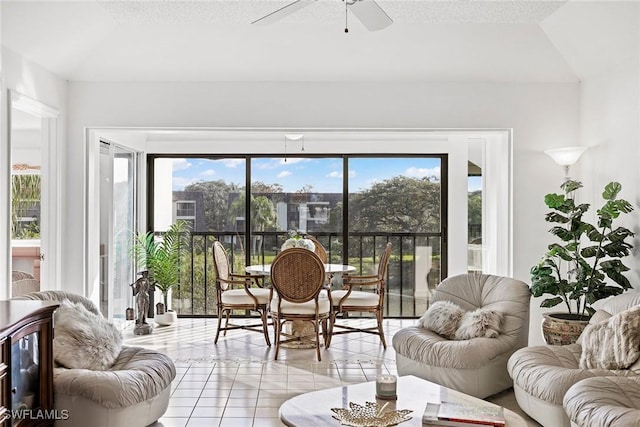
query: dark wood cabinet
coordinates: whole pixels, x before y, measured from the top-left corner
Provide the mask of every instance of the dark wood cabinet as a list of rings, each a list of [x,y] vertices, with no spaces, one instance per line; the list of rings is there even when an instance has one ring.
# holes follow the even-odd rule
[[[56,302],[43,301],[12,300],[8,301],[0,301],[0,427],[43,425],[53,425],[56,415],[53,409],[53,360],[52,351],[53,329],[53,312],[60,305]]]

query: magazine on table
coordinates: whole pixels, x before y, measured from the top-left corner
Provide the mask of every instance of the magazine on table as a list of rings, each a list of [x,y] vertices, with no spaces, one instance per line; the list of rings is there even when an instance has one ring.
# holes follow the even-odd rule
[[[456,426],[463,427],[472,425],[481,426],[505,427],[504,408],[492,405],[480,405],[446,402],[428,402],[423,415],[422,421],[424,425],[445,426]]]

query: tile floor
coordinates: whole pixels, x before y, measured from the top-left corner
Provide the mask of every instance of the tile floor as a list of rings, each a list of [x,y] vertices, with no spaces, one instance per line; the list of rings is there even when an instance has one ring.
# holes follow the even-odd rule
[[[322,362],[317,362],[314,349],[294,349],[281,347],[278,361],[274,360],[275,345],[267,347],[261,334],[241,330],[229,331],[226,337],[221,337],[217,345],[213,344],[217,319],[195,319],[180,319],[174,325],[155,328],[151,335],[134,336],[131,329],[124,330],[125,344],[152,348],[168,354],[176,363],[177,375],[172,385],[172,393],[168,411],[153,427],[217,426],[224,427],[260,427],[283,426],[278,417],[278,408],[286,399],[306,392],[374,380],[378,373],[396,374],[395,353],[391,345],[391,338],[398,329],[416,323],[413,319],[385,319],[385,329],[388,347],[384,349],[375,335],[353,333],[335,336],[329,349],[321,349]],[[499,397],[503,406],[518,410],[511,391]],[[374,322],[370,320],[352,319],[351,323]],[[539,425],[531,420],[530,427]]]

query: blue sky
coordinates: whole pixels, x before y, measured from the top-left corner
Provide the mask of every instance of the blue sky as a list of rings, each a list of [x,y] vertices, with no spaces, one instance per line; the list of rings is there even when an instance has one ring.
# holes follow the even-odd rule
[[[282,158],[253,158],[252,181],[261,181],[267,184],[281,184],[286,192],[294,192],[306,185],[311,185],[314,192],[333,193],[342,191],[342,158],[304,158],[288,157],[286,161]],[[440,160],[432,158],[350,158],[349,163],[350,191],[359,191],[367,189],[373,184],[398,175],[420,178],[427,176],[440,179]],[[173,190],[182,190],[185,186],[198,181],[222,180],[243,185],[245,178],[244,159],[232,159],[214,160],[193,158],[191,159],[175,159],[173,163]],[[480,189],[481,181],[479,177],[470,178],[469,191]]]

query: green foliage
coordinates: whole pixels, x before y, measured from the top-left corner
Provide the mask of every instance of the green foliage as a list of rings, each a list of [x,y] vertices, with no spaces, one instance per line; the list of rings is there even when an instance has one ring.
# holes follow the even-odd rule
[[[231,193],[240,191],[240,187],[236,184],[232,183],[228,183],[223,180],[216,180],[214,181],[202,181],[191,184],[185,187],[185,191],[201,192],[203,195],[203,199],[205,210],[206,223],[209,229],[223,231],[235,229],[229,226],[227,219],[229,215],[229,197]]]
[[[373,184],[369,190],[351,195],[349,210],[350,216],[350,226],[352,231],[407,232],[426,232],[439,230],[440,224],[440,183],[432,181],[428,178],[413,178],[402,176],[396,176],[378,183]]]
[[[179,283],[181,274],[181,259],[189,250],[189,223],[182,221],[177,221],[159,238],[152,232],[133,234],[131,251],[136,267],[149,270],[151,279],[155,282],[155,287],[163,293],[165,306],[167,306],[168,293],[171,288]]]
[[[21,222],[17,219],[27,211],[37,206],[41,198],[41,176],[38,174],[20,174],[11,176],[11,231],[12,239],[23,239],[40,238],[39,221],[33,221],[24,229],[20,228]]]
[[[482,224],[482,191],[478,190],[479,191],[468,192],[468,224]]]
[[[583,221],[583,215],[589,211],[590,204],[575,204],[575,192],[583,185],[578,181],[567,180],[562,185],[565,194],[546,194],[544,203],[553,211],[546,214],[545,221],[558,224],[550,229],[550,233],[561,241],[552,243],[539,263],[531,268],[532,287],[531,292],[536,298],[549,293],[553,297],[542,300],[541,307],[553,307],[564,302],[569,313],[588,317],[596,311],[591,307],[594,302],[607,297],[619,294],[632,287],[623,273],[630,269],[620,260],[630,254],[631,244],[626,241],[633,237],[634,233],[623,227],[613,228],[613,221],[622,215],[630,212],[634,209],[630,203],[617,197],[622,187],[617,181],[607,184],[602,194],[605,203],[596,213],[598,220],[596,225]]]

